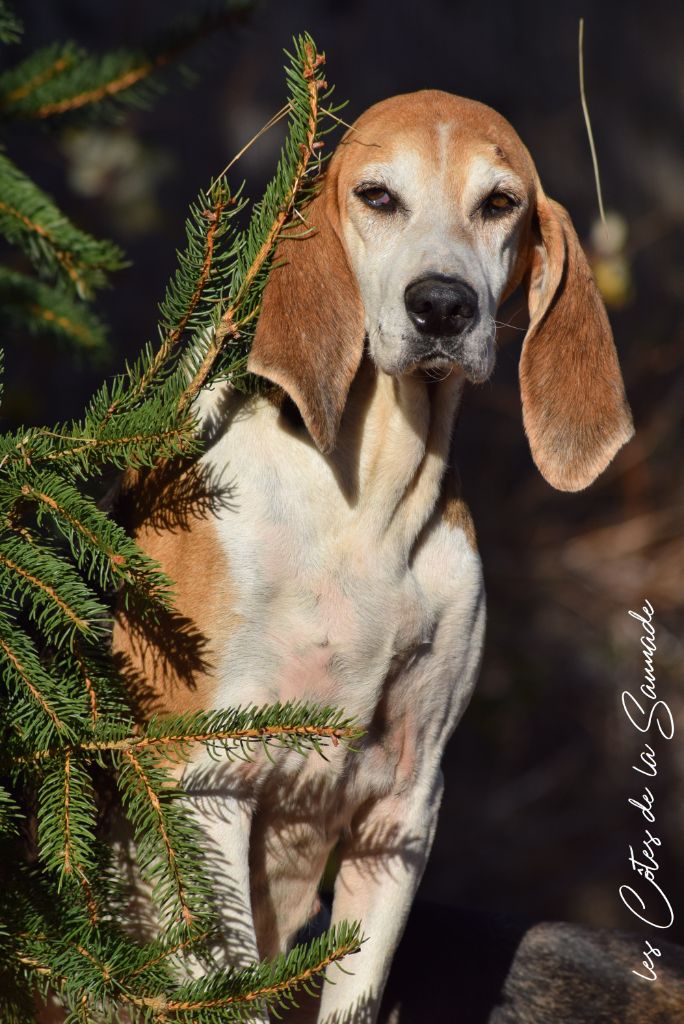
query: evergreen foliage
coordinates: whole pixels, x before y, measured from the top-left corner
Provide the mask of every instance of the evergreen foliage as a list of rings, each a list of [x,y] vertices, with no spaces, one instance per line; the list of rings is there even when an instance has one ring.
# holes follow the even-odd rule
[[[201,450],[192,399],[219,378],[253,389],[244,366],[276,242],[284,232],[301,231],[302,213],[321,168],[321,112],[329,94],[323,78],[323,59],[308,36],[297,39],[287,67],[289,131],[275,176],[243,229],[236,218],[246,204],[242,187],[233,191],[224,173],[199,194],[188,215],[186,244],[160,307],[159,336],[126,371],[100,389],[79,419],[51,427],[20,428],[0,439],[0,1020],[24,1024],[35,1020],[37,998],[55,997],[72,1024],[121,1020],[205,1024],[246,1020],[261,1006],[284,1011],[331,966],[360,946],[358,927],[345,924],[277,959],[239,971],[211,968],[210,943],[215,925],[212,888],[203,863],[201,834],[168,765],[204,745],[214,758],[251,757],[263,746],[322,753],[326,743],[353,742],[359,730],[337,710],[300,704],[239,708],[138,721],[119,668],[107,651],[113,597],[151,627],[173,608],[173,584],[93,500],[93,484],[106,470],[161,466],[166,459],[189,459]],[[98,344],[103,334],[95,316],[83,313],[78,296],[88,294],[122,261],[118,250],[83,233],[6,157],[0,155],[0,233],[27,253],[44,281],[10,270],[0,271],[0,296],[9,318],[42,319],[68,335],[67,321]],[[29,57],[0,79],[0,114],[31,116],[89,91],[109,96],[102,86],[135,64],[89,62],[64,45]],[[98,822],[114,791],[132,831],[138,867],[151,892],[159,923],[158,937],[147,943],[126,927],[126,900],[121,872]],[[0,1],[0,40],[12,41],[21,27]],[[208,966],[205,977],[189,982],[185,965],[189,953]]]

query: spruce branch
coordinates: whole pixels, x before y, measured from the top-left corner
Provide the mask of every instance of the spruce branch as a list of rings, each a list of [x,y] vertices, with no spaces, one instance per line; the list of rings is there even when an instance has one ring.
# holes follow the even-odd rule
[[[83,889],[89,908],[93,910],[92,886],[87,878],[97,869],[93,845],[96,815],[92,782],[87,770],[73,755],[68,747],[60,758],[55,758],[45,767],[39,792],[38,817],[38,836],[40,855],[47,869],[56,873],[59,887],[65,879],[76,879]]]
[[[59,277],[74,288],[80,297],[87,297],[95,288],[105,284],[105,273],[126,266],[119,248],[109,242],[99,241],[74,226],[45,194],[5,156],[0,155],[0,231],[10,242],[18,245],[23,249],[39,270]]]
[[[206,331],[211,322],[234,249],[236,233],[232,223],[246,205],[239,191],[233,196],[225,177],[221,176],[212,183],[206,192],[202,191],[191,207],[186,223],[186,248],[178,253],[178,267],[166,290],[164,298],[159,308],[160,317],[159,329],[161,340],[156,352],[148,345],[136,365],[130,368],[111,398],[104,389],[91,403],[90,414],[93,421],[103,426],[114,416],[144,400],[151,389],[157,389],[167,381],[174,368],[170,360],[187,331]]]
[[[357,925],[343,922],[306,945],[298,945],[290,953],[243,970],[228,969],[180,986],[169,984],[169,978],[146,978],[142,971],[125,977],[116,968],[116,951],[111,950],[106,962],[94,955],[84,944],[76,943],[34,942],[14,954],[18,961],[30,970],[50,979],[57,990],[73,1005],[78,997],[74,986],[68,982],[76,964],[89,1005],[95,1009],[103,994],[114,990],[120,1003],[140,1011],[133,1019],[153,1021],[157,1024],[226,1024],[231,1021],[248,1021],[255,1012],[268,1008],[273,1012],[294,1007],[298,993],[315,989],[331,967],[359,951],[364,940]],[[177,944],[175,952],[185,946],[186,942]],[[131,984],[134,976],[138,984]]]
[[[231,970],[214,974],[210,978],[197,980],[186,985],[176,997],[165,1000],[154,1019],[160,1021],[162,1012],[179,1024],[189,1024],[204,1012],[203,1021],[217,1023],[226,1020],[247,1020],[255,1011],[265,1009],[288,1009],[295,1005],[296,995],[301,989],[316,983],[328,968],[358,951],[363,941],[358,923],[350,924],[343,922],[306,945],[296,946],[291,952],[276,959],[242,971]]]
[[[237,339],[242,329],[257,317],[260,305],[260,299],[275,248],[282,231],[289,222],[298,203],[303,202],[312,189],[307,177],[313,163],[320,170],[320,149],[322,145],[319,129],[321,95],[329,96],[322,70],[325,60],[324,54],[318,53],[312,38],[306,35],[295,40],[294,55],[288,55],[292,65],[286,70],[290,91],[290,131],[276,173],[261,202],[255,207],[250,224],[243,238],[233,279],[235,290],[231,295],[199,363],[180,397],[179,408],[186,409],[209,380],[227,341]],[[235,373],[246,360],[246,350],[231,369]]]
[[[190,455],[198,450],[190,422],[169,426],[168,410],[161,401],[149,401],[141,415],[120,416],[104,429],[88,432],[89,422],[70,424],[50,430],[46,428],[28,428],[0,437],[0,469],[6,465],[23,467],[58,466],[71,475],[82,478],[91,478],[112,465],[120,469],[154,466],[158,460]]]
[[[7,44],[15,43],[19,41],[23,32],[23,25],[11,9],[5,0],[0,0],[0,42]]]
[[[171,581],[160,571],[156,563],[141,551],[133,539],[89,498],[85,496],[70,482],[53,471],[48,470],[29,475],[23,474],[11,482],[17,500],[35,505],[37,522],[40,527],[47,522],[55,526],[68,543],[76,565],[91,579],[95,579],[102,590],[117,588],[123,584],[136,591],[146,593],[148,601],[158,603],[165,608],[170,608]],[[7,488],[0,485],[0,508]]]
[[[172,460],[179,465],[202,450],[192,403],[201,388],[222,378],[251,389],[257,382],[243,379],[249,344],[278,239],[302,232],[297,222],[316,188],[322,164],[320,115],[334,114],[326,104],[321,57],[308,35],[297,40],[288,67],[290,129],[275,176],[244,231],[236,226],[245,198],[227,184],[227,169],[198,196],[186,223],[186,243],[160,308],[159,341],[95,395],[81,419],[51,428],[22,428],[0,438],[0,582],[5,600],[0,607],[0,659],[5,713],[1,722],[0,785],[0,1000],[2,1020],[31,1021],[35,994],[55,993],[71,1024],[109,1024],[120,1015],[149,1024],[216,1024],[246,1019],[258,1008],[285,1009],[332,964],[359,947],[358,928],[344,926],[280,959],[242,971],[216,971],[211,950],[214,896],[204,869],[199,831],[168,764],[193,758],[203,746],[213,758],[249,757],[292,751],[325,755],[326,744],[353,743],[362,734],[354,722],[333,709],[296,703],[240,708],[136,721],[122,673],[102,641],[107,611],[103,597],[118,588],[149,626],[169,603],[169,581],[87,494],[83,484],[111,466],[135,470]],[[106,270],[85,234],[75,238],[50,201],[0,156],[0,231],[32,253],[37,266],[62,282],[60,289],[0,269],[0,293],[22,330],[42,321],[75,338],[82,308],[66,289],[96,287]],[[139,100],[144,95],[146,75],[134,82],[137,63],[111,65],[99,80],[86,60],[77,82],[79,52],[64,45],[33,56],[0,76],[1,116],[42,116],[97,107],[93,90],[104,89],[105,99]],[[113,801],[113,784],[132,829],[137,869],[151,890],[161,929],[152,944],[121,930],[129,896],[116,863],[95,837],[95,787],[101,811]],[[17,792],[23,809],[36,793],[38,857],[33,867],[23,864],[16,840]],[[205,978],[187,983],[184,959],[188,952],[208,969]]]
[[[40,548],[21,539],[10,536],[6,538],[0,551],[0,579],[5,597],[21,602],[29,616],[52,644],[59,646],[71,644],[76,634],[93,637],[105,635],[107,631],[107,609],[84,583],[69,561],[44,546]]]
[[[202,39],[222,29],[234,28],[239,23],[252,3],[224,0],[222,8],[186,18],[175,27],[166,31],[160,39],[135,50],[117,50],[95,55],[70,42],[56,44],[35,52],[0,76],[0,116],[18,118],[43,119],[89,109],[100,116],[118,112],[122,105],[145,105],[162,87],[155,74],[176,61]]]
[[[297,702],[258,707],[236,708],[218,711],[196,712],[178,716],[153,717],[136,733],[127,732],[126,720],[114,726],[103,726],[94,738],[78,739],[69,746],[77,756],[99,757],[105,754],[155,752],[173,760],[189,760],[194,745],[203,744],[214,758],[247,755],[266,744],[287,749],[294,749],[303,754],[314,751],[322,755],[325,744],[353,743],[363,735],[363,730],[337,709]],[[33,751],[32,761],[51,760],[57,752],[53,747]]]
[[[13,329],[27,332],[32,335],[48,334],[82,349],[103,351],[106,343],[105,329],[99,317],[86,305],[60,287],[51,286],[32,277],[0,267],[0,300],[7,325]]]
[[[73,656],[75,661],[80,671],[87,696],[90,713],[91,722],[93,726],[97,725],[100,715],[96,688],[91,677],[92,673],[90,667],[85,658],[81,656],[78,649],[78,645],[74,643]]]
[[[69,712],[64,699],[58,688],[43,667],[33,641],[15,624],[4,611],[0,610],[0,662],[4,662],[2,676],[4,687],[13,699],[9,701],[10,720],[18,723],[29,738],[33,738],[37,749],[50,745],[57,739],[61,741],[73,734],[69,725]],[[28,696],[30,701],[21,700],[22,696]],[[36,709],[41,713],[36,716]]]
[[[126,813],[134,829],[138,865],[142,876],[151,887],[153,899],[168,927],[197,928],[206,922],[211,888],[205,876],[201,858],[195,840],[195,824],[189,813],[177,800],[179,792],[168,772],[150,751],[123,748],[116,758],[117,780]]]

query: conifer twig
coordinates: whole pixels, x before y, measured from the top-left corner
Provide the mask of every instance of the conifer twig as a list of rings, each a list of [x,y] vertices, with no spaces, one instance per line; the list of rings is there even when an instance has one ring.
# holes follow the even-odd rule
[[[316,136],[318,120],[318,91],[325,83],[315,74],[325,61],[325,55],[317,53],[312,43],[308,40],[304,46],[304,58],[303,75],[307,83],[309,107],[307,137],[301,148],[301,157],[286,198],[258,252],[242,281],[235,297],[222,316],[200,365],[180,397],[179,407],[181,411],[191,404],[206,382],[227,338],[236,335],[241,325],[236,316],[245,295],[273,252],[282,228],[290,218],[294,204],[308,169],[317,149]]]
[[[71,744],[70,749],[83,754],[120,753],[127,755],[133,752],[170,746],[189,746],[193,744],[219,744],[234,743],[236,747],[244,743],[293,738],[330,740],[336,746],[339,742],[358,739],[363,732],[354,725],[328,726],[284,724],[280,725],[226,730],[191,731],[167,736],[134,735],[106,740],[87,740]],[[33,752],[31,761],[49,760],[57,754],[55,747]]]
[[[30,118],[43,119],[75,111],[101,103],[130,90],[176,60],[203,39],[219,30],[234,25],[247,10],[248,4],[231,3],[225,10],[203,15],[192,27],[185,26],[168,34],[166,45],[156,44],[133,56],[122,53],[101,54],[95,59],[69,43],[46,67],[0,97],[0,107],[7,107],[11,113]],[[86,88],[78,87],[78,76],[73,84],[69,79],[64,83],[68,94],[31,105],[15,106],[39,91],[48,83],[75,71],[81,71],[85,63],[91,71],[113,65],[109,77]],[[75,90],[68,93],[69,85]]]
[[[33,75],[16,87],[5,94],[0,105],[15,102],[25,98],[38,88],[66,70],[74,63],[75,55],[69,54],[62,54],[54,59],[50,65]]]
[[[92,724],[96,725],[99,718],[99,714],[96,690],[88,674],[88,670],[84,660],[80,655],[78,651],[78,646],[75,642],[74,648],[72,653],[80,668],[83,676],[84,684],[88,698]]]
[[[283,119],[291,109],[291,103],[286,104],[263,124],[258,130],[241,148],[231,159],[224,169],[219,173],[218,178],[223,178],[251,147],[268,131]]]
[[[584,18],[579,18],[578,48],[579,62],[579,77],[581,102],[588,138],[591,153],[598,203],[601,221],[605,225],[605,216],[597,155],[593,135],[585,90],[584,77],[584,57],[583,52],[584,30]]]
[[[150,805],[153,809],[158,823],[158,830],[165,848],[170,870],[175,882],[183,919],[188,928],[193,924],[194,916],[188,904],[185,892],[185,886],[178,867],[177,857],[169,836],[160,801],[139,759],[134,756],[130,749],[123,749],[123,756],[131,765],[145,793]]]
[[[18,675],[22,679],[32,696],[38,703],[46,714],[51,720],[57,729],[61,731],[65,727],[63,723],[48,701],[42,694],[37,686],[33,683],[28,674],[26,669],[15,652],[10,647],[4,638],[0,637],[0,648],[13,666]]]
[[[184,1000],[167,1000],[164,1011],[178,1012],[199,1011],[206,1009],[219,1009],[240,1003],[250,1003],[268,999],[304,985],[308,981],[342,959],[360,948],[360,942],[357,937],[335,949],[315,963],[291,977],[275,984],[265,985],[245,994],[219,997],[212,999]]]
[[[31,585],[44,594],[74,625],[78,629],[84,632],[89,629],[89,623],[83,618],[59,595],[54,587],[46,583],[36,575],[6,556],[0,552],[0,565],[4,564],[10,571],[25,580]]]

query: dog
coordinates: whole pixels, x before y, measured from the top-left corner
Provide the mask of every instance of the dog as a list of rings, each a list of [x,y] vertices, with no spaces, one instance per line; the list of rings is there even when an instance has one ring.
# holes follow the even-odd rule
[[[142,640],[122,611],[114,633],[114,648],[145,681],[157,711],[174,712],[299,700],[341,708],[366,731],[356,750],[331,746],[325,759],[288,750],[216,767],[201,748],[188,768],[188,787],[217,862],[229,956],[239,965],[286,951],[317,910],[319,880],[333,850],[338,857],[331,921],[359,920],[367,940],[320,999],[319,1022],[375,1022],[386,978],[433,840],[442,789],[441,754],[476,685],[485,628],[485,595],[473,523],[459,490],[451,453],[454,424],[465,382],[482,383],[495,366],[496,309],[520,284],[526,287],[530,320],[520,359],[520,384],[524,425],[535,464],[552,487],[573,492],[589,485],[634,432],[607,315],[567,212],[544,193],[530,155],[509,123],[486,105],[438,91],[422,91],[381,101],[360,117],[337,146],[316,196],[301,213],[311,230],[305,238],[281,240],[267,286],[247,368],[273,385],[267,393],[248,397],[225,384],[202,393],[198,406],[208,444],[194,472],[213,482],[221,500],[192,502],[190,475],[173,484],[152,476],[133,501],[137,541],[175,580],[180,631]],[[188,656],[179,635],[201,637],[202,657]]]

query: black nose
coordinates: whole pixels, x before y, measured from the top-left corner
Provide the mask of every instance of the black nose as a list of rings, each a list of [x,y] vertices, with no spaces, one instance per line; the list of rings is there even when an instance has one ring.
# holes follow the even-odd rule
[[[407,287],[405,293],[405,304],[409,317],[421,333],[437,336],[458,335],[470,324],[477,313],[478,305],[477,297],[474,291],[468,284],[455,278],[429,276],[414,282]]]

